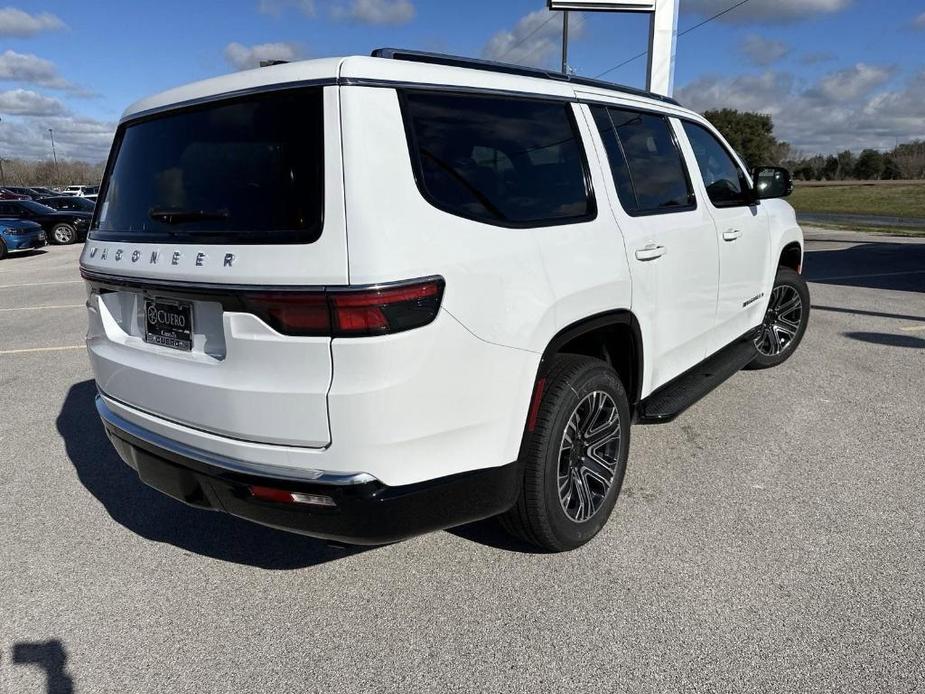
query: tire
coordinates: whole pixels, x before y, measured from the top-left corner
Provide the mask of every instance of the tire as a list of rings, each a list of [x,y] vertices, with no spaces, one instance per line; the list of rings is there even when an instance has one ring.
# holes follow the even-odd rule
[[[772,368],[780,365],[789,359],[797,349],[805,334],[808,324],[810,312],[810,295],[808,287],[802,276],[790,268],[782,267],[778,270],[765,318],[755,341],[759,354],[746,368],[753,370]]]
[[[500,518],[502,526],[511,534],[548,551],[559,552],[577,548],[591,540],[607,522],[622,486],[629,449],[630,413],[626,392],[616,373],[606,362],[586,356],[564,354],[555,356],[546,375],[544,388],[532,431],[526,431],[521,450],[523,480],[518,500],[514,507]],[[569,439],[583,440],[581,434],[590,430],[593,434],[582,443],[570,447]]]
[[[76,230],[72,225],[65,223],[61,223],[54,226],[52,230],[50,241],[55,244],[60,245],[66,245],[75,243],[77,236]]]
[[[6,257],[7,253],[7,249],[2,239],[0,239],[0,259],[2,259]]]

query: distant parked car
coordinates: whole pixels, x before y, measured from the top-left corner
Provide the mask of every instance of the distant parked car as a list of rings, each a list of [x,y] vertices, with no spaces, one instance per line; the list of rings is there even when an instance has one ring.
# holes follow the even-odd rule
[[[99,186],[81,185],[70,185],[63,192],[64,195],[69,195],[83,197],[89,195],[94,195],[98,194]]]
[[[92,213],[95,208],[95,200],[89,197],[82,197],[57,195],[52,197],[46,197],[40,198],[37,202],[59,211],[75,211]]]
[[[29,199],[28,196],[18,194],[6,188],[0,188],[0,200],[18,200]]]
[[[44,187],[32,186],[28,186],[33,190],[34,190],[43,196],[55,196],[59,195],[59,193],[49,188]]]
[[[47,244],[45,231],[40,224],[31,221],[19,220],[0,220],[0,259],[4,258],[8,253],[22,252],[41,248]]]
[[[19,186],[15,187],[7,186],[6,189],[18,195],[23,196],[28,199],[35,199],[42,196],[42,194],[32,188]]]
[[[63,245],[85,240],[92,214],[87,212],[79,212],[75,211],[61,212],[45,205],[32,200],[6,200],[0,202],[0,224],[5,219],[23,219],[36,222],[46,231],[50,243]]]

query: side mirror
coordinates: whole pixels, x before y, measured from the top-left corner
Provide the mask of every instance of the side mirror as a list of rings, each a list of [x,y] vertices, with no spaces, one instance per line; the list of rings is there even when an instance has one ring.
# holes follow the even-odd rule
[[[793,191],[794,185],[790,171],[780,167],[759,167],[753,170],[753,178],[757,200],[788,197]]]

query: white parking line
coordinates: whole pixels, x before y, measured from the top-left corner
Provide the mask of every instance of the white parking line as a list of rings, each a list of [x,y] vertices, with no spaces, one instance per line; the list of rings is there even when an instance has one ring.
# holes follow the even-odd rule
[[[906,332],[912,332],[925,331],[925,324],[920,326],[903,327],[899,329]]]
[[[25,307],[7,308],[0,308],[0,312],[21,311],[39,310],[48,309],[59,309],[80,308],[84,308],[87,304],[77,304],[73,305],[60,305],[38,306]]]
[[[86,349],[86,345],[74,345],[72,346],[46,347],[30,348],[7,350],[0,350],[0,355],[41,352],[66,351],[71,350]]]
[[[0,285],[0,289],[38,286],[83,283],[85,280],[70,280],[68,281],[56,281],[32,283],[14,284]]]

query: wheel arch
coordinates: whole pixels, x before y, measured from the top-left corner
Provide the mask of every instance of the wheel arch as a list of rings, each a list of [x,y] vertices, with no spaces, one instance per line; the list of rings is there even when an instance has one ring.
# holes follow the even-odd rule
[[[801,242],[793,241],[784,246],[779,256],[778,267],[787,267],[798,273],[801,272],[803,260],[803,248]]]
[[[630,310],[620,309],[597,314],[577,321],[562,329],[550,340],[541,357],[536,379],[537,385],[548,369],[551,360],[556,354],[563,353],[581,354],[602,359],[613,366],[621,378],[632,406],[639,401],[643,377],[643,344],[639,322]],[[538,389],[534,388],[534,398]]]

